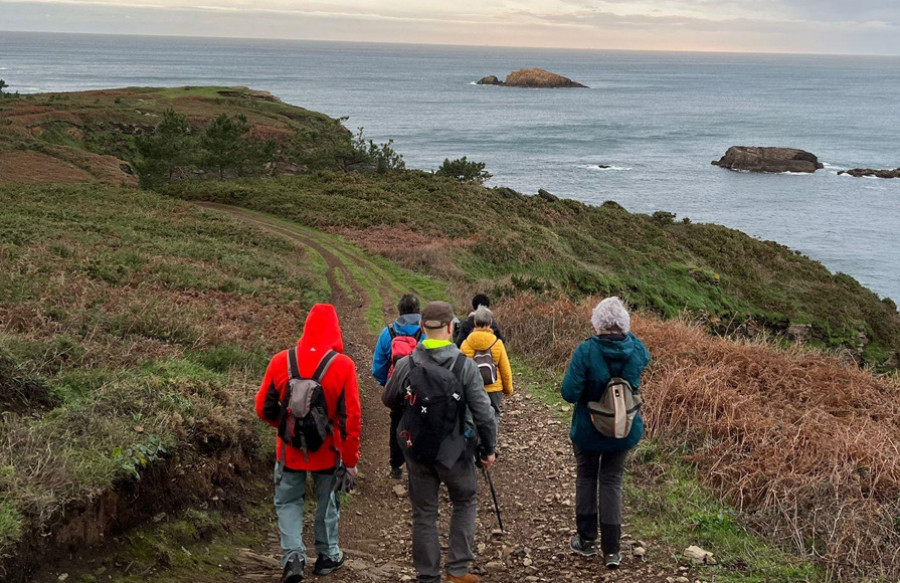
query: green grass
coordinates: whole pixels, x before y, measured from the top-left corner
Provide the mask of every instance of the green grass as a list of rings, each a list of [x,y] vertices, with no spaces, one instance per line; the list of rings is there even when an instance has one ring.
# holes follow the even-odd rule
[[[2,498],[0,498],[0,540],[17,541],[21,538],[23,526],[21,517],[16,507]],[[6,478],[14,472],[14,468],[8,466],[4,466],[0,468],[0,485],[3,485]]]
[[[680,552],[693,544],[713,553],[718,565],[698,566],[694,577],[726,583],[775,583],[824,582],[828,580],[823,569],[810,561],[801,559],[779,548],[759,534],[752,532],[740,524],[737,511],[721,503],[700,484],[694,469],[678,461],[673,452],[665,452],[654,440],[645,440],[635,449],[630,462],[631,472],[627,473],[623,495],[632,512],[626,517],[631,524],[629,531],[641,538],[656,540]],[[672,556],[673,561],[679,561],[681,556]]]
[[[813,347],[855,346],[860,331],[872,342],[863,354],[874,367],[883,363],[891,352],[900,349],[900,315],[891,301],[883,300],[846,275],[830,273],[823,265],[774,242],[762,241],[718,225],[671,223],[626,211],[614,203],[594,207],[572,200],[526,196],[504,188],[493,189],[459,183],[417,171],[367,175],[325,172],[261,181],[204,182],[173,185],[166,192],[185,199],[213,201],[268,212],[309,227],[341,229],[365,235],[371,229],[393,229],[396,237],[409,230],[427,238],[440,237],[443,243],[436,253],[455,266],[467,287],[482,287],[497,295],[527,290],[550,295],[622,294],[633,306],[671,318],[687,313],[704,319],[715,332],[732,333],[748,321],[777,334],[791,323],[812,323]],[[420,281],[404,281],[406,287],[417,287],[426,296],[443,296],[441,285]],[[375,266],[396,281],[403,281],[382,263]],[[343,255],[353,257],[353,252],[342,247]]]
[[[342,269],[335,269],[333,275],[337,285],[345,294],[350,301],[356,301],[356,294],[346,279]]]
[[[255,211],[247,211],[252,215],[271,221],[275,221],[279,229],[304,237],[324,248],[342,263],[348,274],[365,293],[366,297],[365,321],[370,332],[377,333],[383,328],[386,320],[391,320],[394,316],[393,312],[385,312],[385,304],[393,305],[404,293],[416,293],[423,302],[435,299],[447,299],[449,295],[446,283],[441,282],[435,278],[424,276],[403,268],[384,258],[371,255],[337,235],[320,231],[292,223],[266,213]],[[335,270],[335,277],[339,286],[346,292],[353,290],[340,270]]]
[[[203,451],[207,456],[227,450],[265,456],[272,451],[245,398],[259,380],[271,354],[295,343],[308,307],[330,296],[323,259],[305,247],[219,213],[212,213],[151,193],[119,188],[80,186],[0,187],[0,376],[0,555],[11,553],[20,534],[53,527],[62,508],[87,502],[120,481],[142,479],[148,469],[167,458]]]
[[[368,296],[364,315],[367,327],[371,333],[376,334],[385,326],[385,315],[382,301],[382,297],[379,289],[377,283],[369,272],[355,263],[349,262],[345,266],[357,284],[361,286]]]
[[[351,134],[337,121],[323,114],[273,100],[261,99],[258,92],[238,87],[186,87],[166,88],[133,87],[111,90],[29,95],[26,99],[0,99],[0,152],[14,149],[38,151],[66,160],[82,151],[113,156],[132,163],[136,160],[135,136],[153,130],[168,107],[186,116],[195,130],[199,130],[219,114],[245,115],[249,123],[277,142],[277,158],[284,162],[313,169],[337,169],[358,156],[351,147]],[[112,172],[96,174],[105,178],[120,180],[126,176],[115,174],[114,166]],[[89,174],[94,174],[93,161],[81,164]],[[34,106],[44,107],[39,120],[34,119]]]
[[[326,248],[345,264],[357,264],[361,266],[382,285],[399,297],[406,293],[416,293],[423,301],[438,300],[447,300],[450,296],[447,282],[403,268],[386,258],[368,253],[357,245],[334,233],[328,233],[285,220],[275,215],[251,209],[246,210],[253,215],[282,223],[285,229],[301,234]]]
[[[234,580],[234,566],[240,548],[252,548],[262,551],[265,546],[265,534],[272,525],[271,507],[266,513],[259,504],[252,506],[248,504],[244,509],[245,515],[258,517],[256,521],[231,524],[235,517],[217,511],[191,509],[177,516],[169,517],[161,514],[162,521],[131,531],[110,547],[103,565],[82,561],[66,566],[70,581],[78,583],[97,583],[104,580],[113,583],[181,583],[188,580],[197,583],[222,583]],[[48,574],[40,581],[51,581],[55,575]],[[263,496],[261,492],[254,491],[255,495]]]

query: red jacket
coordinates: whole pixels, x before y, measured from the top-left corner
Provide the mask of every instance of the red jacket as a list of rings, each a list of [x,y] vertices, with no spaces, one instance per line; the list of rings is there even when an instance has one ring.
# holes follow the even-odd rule
[[[308,461],[304,460],[303,451],[290,446],[285,447],[285,464],[288,469],[313,471],[330,469],[336,466],[336,449],[346,467],[355,467],[359,459],[361,423],[361,410],[355,363],[343,353],[343,342],[339,321],[334,307],[329,304],[315,304],[308,314],[302,335],[297,346],[297,356],[300,375],[304,378],[311,378],[322,357],[331,349],[339,352],[321,381],[325,394],[328,411],[333,423],[333,434],[327,438],[319,450],[308,454]],[[281,408],[280,404],[289,380],[288,363],[288,350],[275,354],[270,362],[255,400],[257,416],[277,429]],[[280,455],[282,445],[279,437],[275,455]]]

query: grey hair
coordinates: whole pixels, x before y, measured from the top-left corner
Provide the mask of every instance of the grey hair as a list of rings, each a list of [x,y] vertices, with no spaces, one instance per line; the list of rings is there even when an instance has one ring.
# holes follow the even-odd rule
[[[620,332],[627,335],[630,331],[630,316],[624,304],[620,298],[613,296],[605,299],[598,303],[592,312],[591,322],[597,334],[615,332]]]
[[[493,322],[493,315],[490,309],[483,305],[480,305],[475,311],[473,316],[475,327],[489,327]]]

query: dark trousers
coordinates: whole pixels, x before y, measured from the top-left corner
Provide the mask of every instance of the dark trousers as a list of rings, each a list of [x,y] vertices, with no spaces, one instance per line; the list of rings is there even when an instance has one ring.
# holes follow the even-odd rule
[[[621,532],[622,512],[622,478],[624,473],[627,451],[613,453],[597,454],[584,451],[576,445],[574,451],[577,466],[576,487],[576,525],[579,536],[584,539],[595,541],[598,537],[598,521],[600,527],[602,552],[606,554],[619,552],[619,540]]]
[[[494,410],[498,436],[499,438],[499,427],[502,411],[501,407],[502,403],[503,395],[502,391],[496,391],[487,393],[490,399],[491,405]]]
[[[452,507],[449,536],[447,540],[448,551],[445,563],[446,571],[451,575],[458,577],[467,573],[474,556],[472,551],[476,527],[476,504],[477,484],[474,460],[469,456],[465,456],[449,470],[439,465],[427,466],[411,461],[407,462],[409,482],[409,495],[412,506],[412,556],[419,583],[439,583],[441,579],[440,563],[442,550],[437,523],[439,511],[439,490],[441,482],[446,485]]]
[[[402,467],[405,461],[403,452],[397,438],[397,432],[399,424],[403,414],[403,409],[390,410],[390,430],[389,439],[390,461],[391,467],[396,468]]]

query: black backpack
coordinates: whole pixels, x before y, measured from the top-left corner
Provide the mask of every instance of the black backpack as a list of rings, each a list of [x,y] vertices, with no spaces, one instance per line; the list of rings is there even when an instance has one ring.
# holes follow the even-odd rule
[[[325,394],[321,381],[337,354],[332,349],[323,356],[311,379],[301,378],[299,371],[296,348],[288,351],[288,367],[289,381],[282,400],[278,434],[284,444],[300,449],[303,453],[304,457],[308,462],[308,453],[318,451],[332,432],[332,423],[328,412]],[[284,448],[282,448],[281,462],[284,463]]]
[[[412,459],[423,464],[430,465],[435,463],[442,443],[459,427],[462,432],[464,422],[465,402],[464,389],[460,378],[467,359],[465,355],[459,354],[451,370],[438,364],[427,358],[420,363],[415,362],[411,356],[406,390],[404,411],[398,433],[398,440],[407,455]]]

